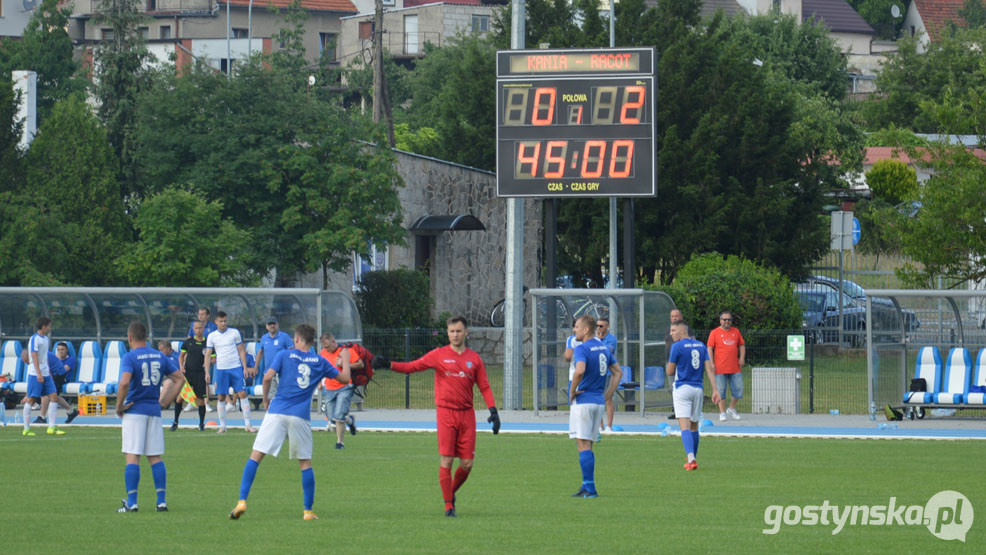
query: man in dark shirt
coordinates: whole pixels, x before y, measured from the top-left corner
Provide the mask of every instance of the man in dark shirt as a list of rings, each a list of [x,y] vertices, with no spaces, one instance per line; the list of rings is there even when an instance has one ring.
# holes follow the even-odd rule
[[[208,394],[204,368],[204,352],[206,345],[206,339],[203,334],[205,326],[200,320],[192,323],[193,335],[184,340],[179,357],[179,367],[184,373],[187,381],[194,393],[200,421],[199,429],[203,431],[206,411],[205,405]],[[177,429],[177,423],[184,402],[180,399],[176,402],[175,417],[171,430]]]

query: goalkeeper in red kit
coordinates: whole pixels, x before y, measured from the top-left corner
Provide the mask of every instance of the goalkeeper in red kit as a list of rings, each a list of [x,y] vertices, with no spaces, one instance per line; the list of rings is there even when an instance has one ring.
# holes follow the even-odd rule
[[[450,345],[433,350],[419,359],[409,362],[392,362],[379,355],[373,361],[373,368],[388,368],[396,372],[408,374],[431,369],[435,370],[435,397],[438,443],[440,458],[439,479],[445,504],[445,517],[455,517],[456,492],[467,479],[474,463],[476,432],[476,418],[473,406],[473,386],[477,385],[490,412],[488,422],[492,423],[492,431],[496,435],[500,428],[500,421],[483,362],[478,354],[464,345],[468,334],[465,318],[454,317],[447,320],[447,331]],[[460,460],[453,479],[452,468],[454,457]]]

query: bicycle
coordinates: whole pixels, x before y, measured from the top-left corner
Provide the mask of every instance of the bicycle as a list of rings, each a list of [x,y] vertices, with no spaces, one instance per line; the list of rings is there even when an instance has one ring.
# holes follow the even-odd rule
[[[589,299],[573,293],[574,301],[570,302],[561,298],[557,301],[549,297],[541,297],[538,304],[538,320],[546,323],[549,302],[553,302],[556,309],[556,322],[561,322],[562,327],[570,325],[577,318],[585,314],[590,314],[597,318],[608,315],[609,311],[608,305],[604,303],[596,303]],[[505,323],[505,299],[501,299],[494,304],[490,314],[490,325],[494,327],[503,327]],[[530,325],[528,300],[529,290],[525,285],[523,289],[524,295],[523,322],[524,326]]]

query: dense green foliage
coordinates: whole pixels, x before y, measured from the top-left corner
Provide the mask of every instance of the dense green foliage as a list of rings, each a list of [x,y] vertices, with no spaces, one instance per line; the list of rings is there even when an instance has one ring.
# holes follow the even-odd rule
[[[430,281],[428,275],[422,272],[405,269],[371,272],[364,275],[356,295],[356,303],[362,317],[364,326],[383,328],[401,328],[428,327],[433,324],[430,314],[432,303],[430,291]]]
[[[895,205],[914,197],[918,190],[918,184],[916,172],[914,168],[898,160],[888,159],[877,161],[870,171],[866,172],[866,181],[874,196],[891,204]]]
[[[58,0],[44,0],[36,8],[23,33],[21,40],[5,40],[0,43],[0,73],[7,76],[14,70],[26,70],[37,72],[37,119],[40,126],[51,112],[56,102],[85,89],[85,80],[80,74],[81,65],[73,58],[73,45],[68,33],[68,25],[71,9],[64,5],[60,7]]]
[[[788,279],[775,270],[759,266],[753,262],[737,256],[723,256],[714,252],[694,256],[680,271],[672,286],[674,300],[694,329],[711,329],[717,326],[720,313],[726,309],[732,312],[735,325],[745,330],[796,329],[800,326],[802,318],[801,309]]]
[[[222,204],[217,201],[209,202],[189,191],[177,188],[168,188],[147,198],[140,205],[136,220],[139,240],[117,260],[118,269],[130,286],[183,286],[187,287],[238,286],[256,285],[259,280],[257,275],[246,271],[240,262],[252,247],[249,233],[239,229],[229,220],[222,217]]]

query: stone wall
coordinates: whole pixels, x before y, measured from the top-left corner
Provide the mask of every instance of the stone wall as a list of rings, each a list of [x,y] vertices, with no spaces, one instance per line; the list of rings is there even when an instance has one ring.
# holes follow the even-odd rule
[[[496,179],[493,173],[397,150],[398,170],[406,185],[399,191],[405,228],[409,228],[420,216],[469,214],[479,219],[487,231],[470,231],[440,232],[434,239],[430,271],[432,296],[435,302],[435,315],[445,312],[464,315],[473,327],[487,325],[492,306],[504,296],[506,248],[506,199],[496,197]],[[542,203],[528,198],[525,202],[525,225],[523,275],[524,286],[533,287],[537,285],[541,265]],[[409,232],[406,239],[408,245],[389,247],[389,268],[413,268],[415,259],[415,236]],[[352,293],[353,273],[351,269],[343,273],[329,273],[329,288]],[[288,286],[322,287],[321,272],[302,276]]]

